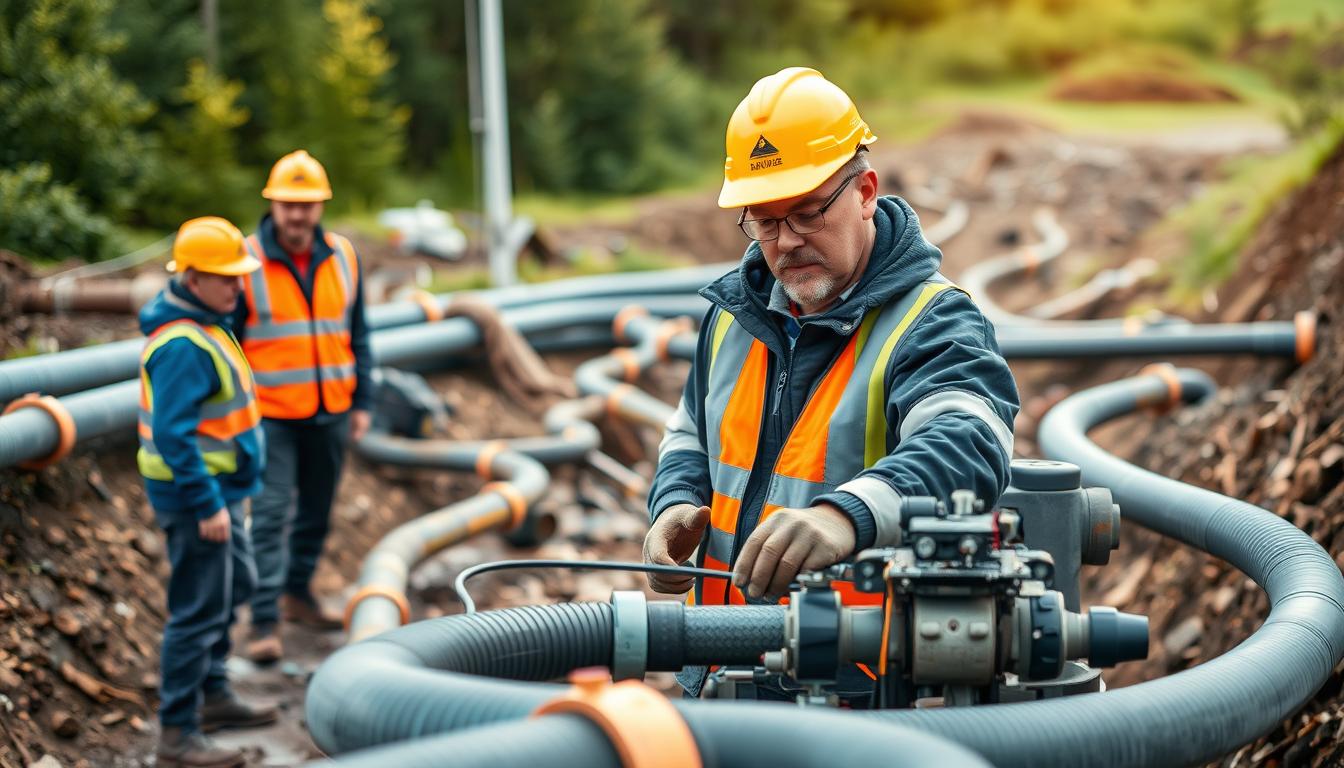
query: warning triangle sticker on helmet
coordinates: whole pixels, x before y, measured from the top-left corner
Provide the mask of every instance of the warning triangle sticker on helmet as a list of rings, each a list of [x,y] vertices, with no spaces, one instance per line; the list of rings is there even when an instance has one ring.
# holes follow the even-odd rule
[[[768,141],[762,133],[758,139],[750,155],[751,158],[755,158],[778,154],[779,150]]]

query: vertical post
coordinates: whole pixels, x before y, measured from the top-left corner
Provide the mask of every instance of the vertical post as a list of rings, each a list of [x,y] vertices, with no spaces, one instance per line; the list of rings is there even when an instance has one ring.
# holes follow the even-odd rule
[[[214,74],[218,71],[218,7],[217,0],[202,0],[200,9],[205,41],[205,62],[209,73]]]
[[[482,95],[485,126],[484,137],[484,181],[486,202],[490,276],[493,286],[511,285],[517,281],[515,246],[510,235],[512,224],[510,167],[503,43],[500,0],[479,0]]]

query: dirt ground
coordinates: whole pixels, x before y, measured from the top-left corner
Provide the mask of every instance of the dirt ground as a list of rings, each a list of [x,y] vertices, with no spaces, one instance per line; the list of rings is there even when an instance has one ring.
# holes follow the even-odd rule
[[[0,709],[0,765],[110,765],[146,765],[153,748],[157,645],[164,616],[162,541],[144,501],[128,440],[101,440],[51,470],[0,473]],[[1037,125],[974,113],[927,142],[874,155],[887,192],[925,187],[969,201],[969,227],[944,246],[947,274],[1035,238],[1028,217],[1037,206],[1051,206],[1072,239],[1066,260],[1040,281],[1009,286],[996,300],[1017,308],[1076,284],[1093,271],[1146,254],[1146,230],[1216,176],[1220,155],[1167,144],[1061,137]],[[1268,506],[1304,526],[1333,552],[1344,552],[1344,509],[1338,484],[1344,473],[1344,420],[1338,326],[1327,325],[1318,359],[1300,369],[1257,361],[1199,362],[1228,388],[1215,402],[1162,420],[1136,419],[1101,433],[1102,441],[1148,466]],[[1114,686],[1156,677],[1216,655],[1247,636],[1266,612],[1263,594],[1225,566],[1129,526],[1111,565],[1089,575],[1085,600],[1149,614],[1153,622],[1153,658],[1107,676]],[[1248,270],[1221,293],[1220,310],[1193,319],[1287,319],[1296,310],[1315,306],[1329,320],[1344,293],[1344,164],[1337,160],[1315,184],[1275,214],[1260,234]],[[517,549],[491,534],[441,553],[416,570],[411,584],[419,617],[461,610],[446,584],[469,563],[514,556],[638,559],[644,515],[592,471],[560,468],[546,502],[563,524],[557,538],[535,549]],[[352,458],[333,515],[334,530],[315,587],[334,607],[343,603],[365,552],[395,524],[473,493],[481,482],[467,475],[389,470]],[[324,656],[344,641],[340,632],[318,637],[290,629],[285,639],[293,659],[265,670],[235,658],[231,667],[242,693],[281,702],[286,716],[274,729],[226,735],[226,741],[250,748],[253,765],[292,765],[316,755],[302,724],[302,685]],[[606,246],[617,236],[702,263],[736,259],[745,241],[707,194],[647,201],[632,228],[573,228],[552,233],[559,243]],[[484,369],[476,365],[435,374],[429,380],[456,412],[450,438],[541,434],[538,415],[504,402]],[[1227,764],[1327,765],[1343,713],[1338,674],[1306,711],[1267,739],[1228,758]],[[605,598],[612,589],[639,586],[635,575],[540,572],[483,577],[472,589],[482,607]],[[1051,402],[1070,390],[1135,372],[1147,360],[1104,364],[1015,364],[1025,407],[1018,424],[1020,453],[1034,455],[1034,424]],[[127,336],[135,331],[128,317],[21,317],[0,313],[0,336],[7,340],[50,339],[62,347]],[[607,449],[648,477],[657,435],[606,424]],[[641,384],[671,402],[686,371],[682,364],[654,369]],[[1160,301],[1161,284],[1114,298],[1096,312],[1117,315],[1126,301]],[[585,353],[547,358],[557,372],[570,373]],[[378,263],[379,245],[359,244]]]

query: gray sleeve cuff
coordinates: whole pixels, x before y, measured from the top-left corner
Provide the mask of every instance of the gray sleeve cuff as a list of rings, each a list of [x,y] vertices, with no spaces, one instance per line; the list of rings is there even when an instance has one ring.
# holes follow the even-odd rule
[[[876,530],[874,516],[862,499],[852,493],[837,491],[823,495],[814,500],[813,504],[824,503],[829,503],[839,508],[850,520],[854,527],[856,536],[856,552],[873,546]]]
[[[859,500],[864,506],[872,520],[875,530],[873,541],[870,546],[881,547],[900,546],[902,538],[900,527],[903,499],[900,493],[880,477],[870,474],[860,476],[837,487],[836,493],[851,495]]]
[[[654,500],[650,500],[650,520],[654,521],[665,509],[678,504],[687,503],[702,507],[704,503],[693,489],[683,488],[671,488]]]

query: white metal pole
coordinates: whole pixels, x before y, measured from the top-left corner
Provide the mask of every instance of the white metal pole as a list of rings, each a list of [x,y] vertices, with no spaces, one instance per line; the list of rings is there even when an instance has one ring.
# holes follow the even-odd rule
[[[479,8],[482,93],[485,123],[484,142],[484,176],[490,275],[493,286],[507,286],[517,282],[516,247],[509,234],[512,227],[511,184],[504,61],[500,0],[480,0]]]

